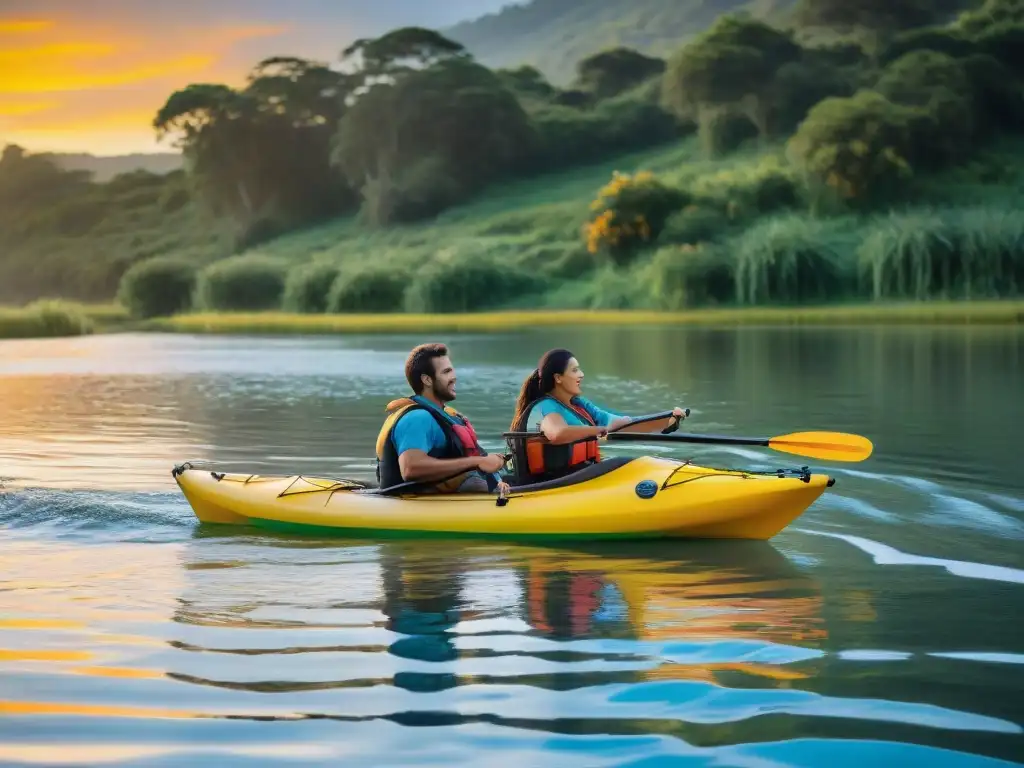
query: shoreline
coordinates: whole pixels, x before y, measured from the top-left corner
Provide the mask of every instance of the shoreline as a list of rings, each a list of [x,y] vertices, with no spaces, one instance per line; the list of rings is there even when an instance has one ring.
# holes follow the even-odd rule
[[[939,301],[787,307],[711,308],[664,312],[648,310],[512,310],[451,314],[304,314],[275,311],[194,313],[138,321],[110,305],[76,306],[87,322],[45,329],[32,323],[19,323],[0,329],[0,339],[29,339],[132,332],[237,335],[330,335],[459,332],[492,333],[550,327],[581,326],[597,327],[660,326],[733,328],[747,326],[787,327],[896,325],[905,326],[1008,326],[1024,324],[1024,298],[986,301]],[[24,311],[7,309],[0,313],[0,320],[12,319]]]
[[[444,315],[401,314],[296,314],[280,312],[231,313],[197,313],[150,320],[135,324],[135,330],[180,333],[243,334],[322,334],[329,335],[420,332],[494,332],[574,325],[599,326],[677,326],[728,327],[758,325],[786,326],[807,325],[1011,325],[1024,324],[1024,299],[980,302],[928,302],[893,304],[867,304],[809,307],[775,307],[724,309],[704,309],[668,312],[636,310],[516,310]]]

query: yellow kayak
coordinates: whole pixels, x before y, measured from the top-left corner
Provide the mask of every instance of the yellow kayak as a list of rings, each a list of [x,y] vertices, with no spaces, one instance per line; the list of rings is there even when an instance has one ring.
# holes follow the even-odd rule
[[[171,472],[198,519],[204,523],[255,526],[277,530],[353,536],[494,536],[508,538],[583,539],[717,538],[770,539],[805,511],[835,480],[806,470],[763,473],[708,468],[681,461],[645,456],[610,458],[562,479],[513,488],[506,501],[490,494],[414,494],[379,490],[359,482],[302,476],[267,476],[223,473],[200,469],[188,461]]]

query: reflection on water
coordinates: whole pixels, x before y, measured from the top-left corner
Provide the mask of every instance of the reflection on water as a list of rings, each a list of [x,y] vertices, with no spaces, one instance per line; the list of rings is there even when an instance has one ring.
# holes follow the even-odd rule
[[[414,338],[284,340],[136,337],[0,344],[0,623],[0,764],[167,764],[522,765],[648,766],[1007,765],[1024,755],[1024,651],[1019,618],[1024,608],[1024,490],[1008,424],[1024,423],[1021,335],[1016,331],[879,329],[795,331],[573,330],[561,340],[583,359],[589,393],[609,406],[641,413],[678,402],[694,409],[693,429],[771,434],[815,426],[868,433],[877,454],[856,467],[829,467],[840,483],[773,542],[684,542],[526,547],[501,543],[322,539],[199,528],[168,476],[171,464],[191,456],[261,470],[268,467],[365,478],[384,402],[404,390],[401,363]],[[509,416],[492,402],[509,403],[522,376],[551,339],[521,333],[500,338],[466,337],[451,342],[462,384],[459,402],[493,445]],[[786,458],[752,451],[710,450],[697,455],[713,463],[764,467],[791,464]]]

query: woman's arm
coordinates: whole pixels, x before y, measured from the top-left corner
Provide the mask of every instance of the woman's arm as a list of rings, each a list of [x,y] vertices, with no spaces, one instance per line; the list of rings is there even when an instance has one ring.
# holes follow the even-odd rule
[[[551,413],[543,417],[540,425],[541,431],[550,443],[556,445],[570,443],[587,438],[600,437],[607,433],[607,428],[599,426],[568,426],[562,416],[556,413]]]
[[[671,416],[661,419],[632,423],[635,417],[621,415],[601,408],[588,400],[581,398],[580,403],[598,424],[607,427],[608,431],[616,431],[636,433],[645,433],[660,432],[685,418],[685,411],[681,408],[674,408]]]
[[[677,417],[675,415],[661,419],[645,421],[633,424],[629,423],[633,420],[628,417],[621,420],[617,419],[614,425],[609,428],[609,431],[614,431],[634,433],[648,433],[661,432],[675,423]],[[685,416],[680,412],[678,419],[681,421]],[[622,425],[630,424],[630,426],[624,426]]]

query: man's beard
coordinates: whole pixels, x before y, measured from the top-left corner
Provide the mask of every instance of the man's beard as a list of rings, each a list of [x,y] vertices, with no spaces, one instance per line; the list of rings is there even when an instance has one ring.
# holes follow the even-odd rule
[[[448,402],[455,399],[455,395],[446,388],[442,389],[442,387],[435,382],[432,386],[432,393],[437,400],[441,402]]]

